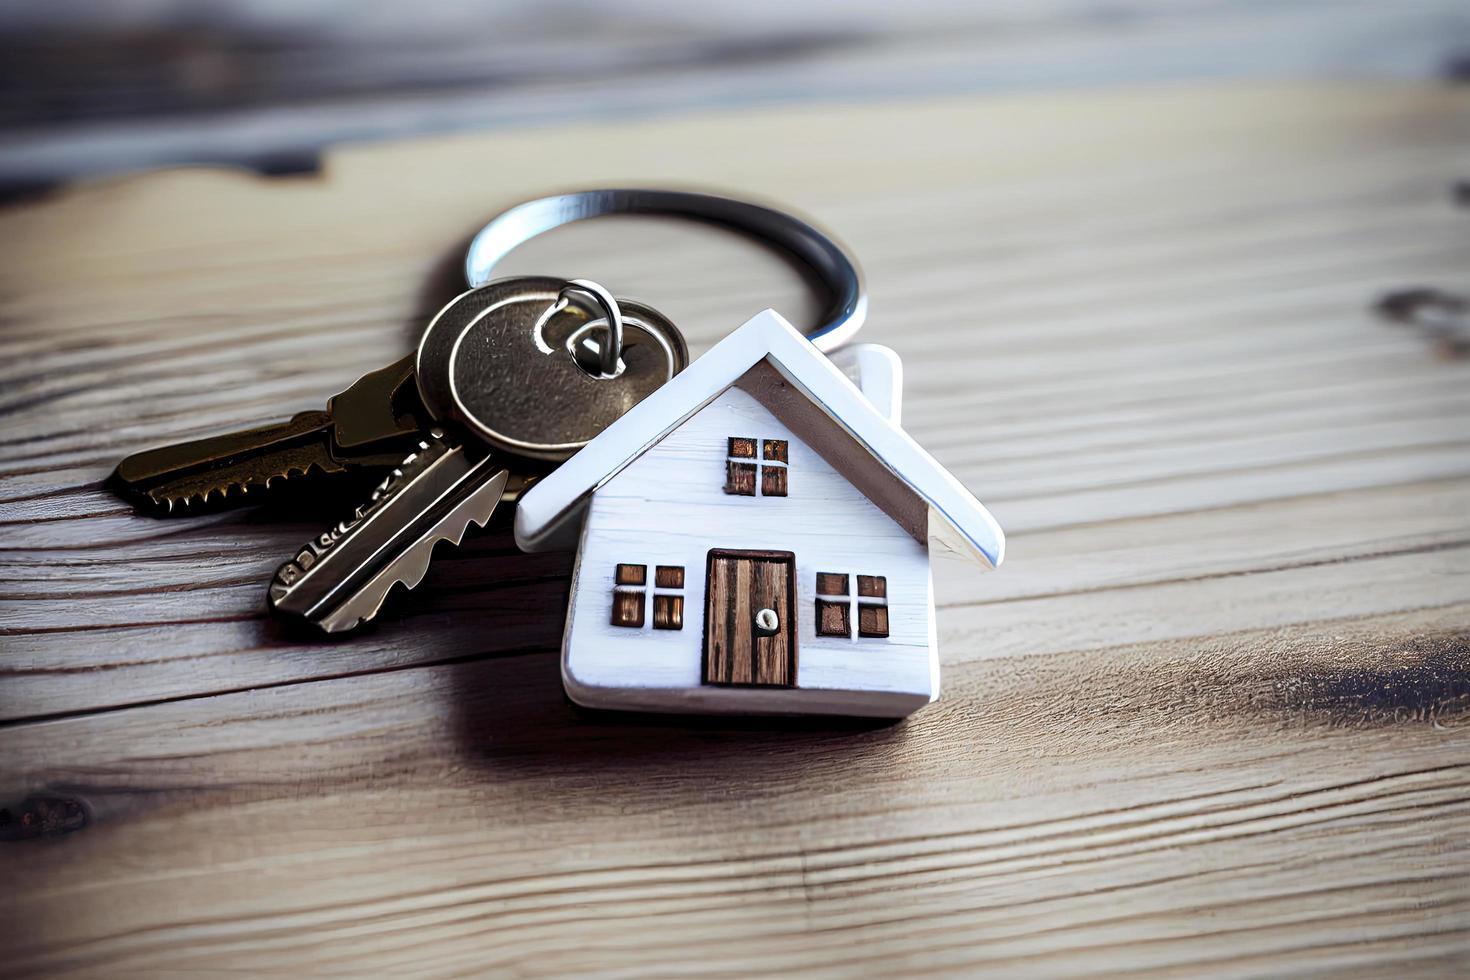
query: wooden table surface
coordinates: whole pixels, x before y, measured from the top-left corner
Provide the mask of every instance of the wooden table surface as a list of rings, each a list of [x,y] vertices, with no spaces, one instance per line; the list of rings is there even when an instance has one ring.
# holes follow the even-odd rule
[[[975,97],[716,113],[359,147],[334,152],[319,176],[265,179],[230,170],[181,170],[79,187],[1,211],[0,602],[0,945],[6,974],[149,975],[210,971],[649,976],[770,972],[818,975],[1463,975],[1470,952],[1470,363],[1445,356],[1423,334],[1374,319],[1374,298],[1402,285],[1465,286],[1470,219],[1448,190],[1465,172],[1470,103],[1464,90],[1409,86],[1175,86],[1098,93]],[[1006,565],[989,575],[947,562],[936,569],[944,698],[898,726],[711,721],[587,714],[563,700],[556,662],[570,556],[520,557],[503,527],[439,556],[427,580],[360,636],[324,643],[286,631],[263,612],[265,579],[291,549],[351,505],[340,498],[167,521],[137,516],[97,485],[125,452],[311,408],[358,374],[402,355],[453,281],[463,238],[499,207],[548,188],[628,182],[712,184],[789,201],[841,232],[868,266],[874,313],[863,337],[897,348],[907,367],[906,427],[989,505],[1011,536]],[[517,254],[514,270],[593,277],[670,313],[700,349],[765,305],[801,321],[815,306],[780,260],[706,230],[624,219],[557,233]]]
[[[73,178],[183,162],[239,164],[272,173],[313,170],[325,148],[348,142],[734,107],[759,107],[815,100],[841,102],[1207,79],[1342,78],[1412,81],[1470,78],[1470,26],[1463,0],[1290,0],[1226,4],[1213,0],[843,0],[797,3],[786,0],[598,0],[594,3],[539,0],[437,0],[368,4],[352,0],[215,0],[195,5],[143,0],[52,0],[46,3],[0,5],[0,198]]]

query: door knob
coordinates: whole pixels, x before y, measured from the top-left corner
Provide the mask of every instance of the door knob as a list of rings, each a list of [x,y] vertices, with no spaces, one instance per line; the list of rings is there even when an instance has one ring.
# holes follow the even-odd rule
[[[755,615],[754,623],[757,632],[763,635],[771,635],[777,632],[779,628],[779,619],[775,610],[768,608],[762,608]]]

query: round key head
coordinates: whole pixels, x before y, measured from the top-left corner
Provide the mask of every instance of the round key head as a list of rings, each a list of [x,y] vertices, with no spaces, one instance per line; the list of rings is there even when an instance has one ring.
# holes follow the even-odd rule
[[[570,282],[550,277],[516,277],[489,283],[455,300],[431,323],[422,340],[417,360],[417,380],[425,405],[439,417],[451,419],[495,450],[533,459],[559,461],[571,455],[687,365],[687,347],[679,330],[656,310],[636,302],[620,300],[624,335],[617,371],[605,376],[595,366],[600,358],[584,356],[607,338],[597,314],[561,299]]]

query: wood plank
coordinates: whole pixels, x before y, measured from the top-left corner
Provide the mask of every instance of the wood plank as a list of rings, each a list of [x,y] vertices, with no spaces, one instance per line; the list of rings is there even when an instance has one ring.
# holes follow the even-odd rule
[[[0,240],[27,242],[0,269],[0,649],[0,836],[9,886],[0,898],[0,940],[17,975],[304,972],[915,975],[1453,975],[1470,954],[1470,604],[1470,447],[1463,431],[1470,365],[1365,312],[1381,289],[1464,278],[1470,237],[1445,195],[1467,136],[1465,92],[1365,86],[1164,90],[738,113],[341,150],[320,179],[259,180],[231,172],[183,171],[91,186],[0,212]],[[905,425],[987,503],[1012,533],[1007,563],[994,575],[935,565],[944,697],[900,726],[684,720],[590,714],[565,703],[556,664],[571,556],[519,556],[503,525],[437,557],[426,582],[362,635],[328,644],[288,632],[263,613],[264,583],[285,552],[335,517],[334,502],[162,522],[136,517],[96,486],[120,455],[145,445],[309,408],[357,374],[397,358],[452,283],[459,239],[501,204],[549,186],[631,177],[740,187],[799,204],[839,230],[866,260],[875,303],[866,338],[895,346],[906,360]],[[592,275],[671,314],[699,349],[768,303],[799,322],[816,308],[784,264],[727,237],[653,222],[615,222],[554,235],[516,255],[514,269]]]
[[[781,558],[762,558],[752,562],[753,580],[750,596],[752,623],[756,633],[753,645],[752,683],[771,686],[791,686],[796,684],[798,667],[797,639],[799,632],[794,602],[796,593],[794,555]],[[762,635],[757,617],[767,610],[777,613],[775,632]]]
[[[1001,597],[1028,572],[1028,531],[1092,526],[1110,545],[1063,535],[1089,563],[1059,559],[1046,572],[1084,576],[1132,533],[1126,522],[1301,499],[1304,514],[1326,495],[1368,491],[1333,508],[1348,535],[1364,535],[1341,558],[1374,552],[1385,499],[1396,513],[1417,514],[1421,501],[1372,491],[1422,483],[1440,538],[1462,538],[1454,480],[1470,471],[1463,435],[1464,366],[1433,359],[1413,336],[1371,323],[1362,310],[1377,289],[1456,274],[1469,256],[1462,221],[1441,199],[1465,97],[1411,90],[1274,90],[1153,93],[1147,126],[1137,122],[1135,97],[1027,98],[697,119],[597,131],[660,161],[670,179],[704,178],[781,194],[840,227],[865,258],[877,299],[869,336],[895,345],[908,362],[906,426],[988,502],[1014,536],[1007,573],[978,580],[970,597]],[[224,515],[163,525],[136,518],[95,484],[124,451],[317,405],[325,392],[402,352],[440,287],[424,277],[456,255],[452,243],[513,191],[592,178],[578,129],[416,147],[342,151],[328,181],[255,181],[233,173],[178,172],[88,189],[5,213],[6,238],[52,244],[16,257],[6,275],[7,428],[0,523],[10,569],[1,627],[37,659],[13,677],[3,716],[23,717],[554,642],[560,564],[522,564],[506,542],[459,555],[455,575],[476,588],[505,576],[525,585],[526,619],[445,594],[438,568],[423,591],[395,603],[369,642],[321,650],[280,635],[263,617],[257,585],[293,546],[339,515],[327,504],[305,520]],[[767,300],[798,320],[814,306],[781,264],[730,239],[655,222],[607,222],[620,247],[609,251],[609,229],[574,229],[528,247],[521,268],[582,267],[676,315],[699,347]],[[1281,521],[1255,535],[1264,568],[1316,540]],[[967,612],[952,603],[941,623],[941,648],[963,650],[995,608]],[[984,384],[936,328],[971,309]],[[411,638],[450,609],[466,639],[426,651]],[[1414,607],[1417,583],[1387,592],[1358,573],[1372,610]],[[77,689],[71,674],[48,673],[50,660],[109,669],[110,684]],[[1330,616],[1345,595],[1304,585],[1300,619]],[[1151,639],[1156,617],[1107,621],[1110,643]],[[499,188],[469,188],[451,178],[502,157]],[[740,145],[778,145],[807,133],[810,154],[749,154]],[[411,204],[390,190],[409,166],[426,176]],[[1223,627],[1249,626],[1251,609],[1210,602]],[[1192,524],[1182,520],[1170,559],[1188,561]],[[916,165],[933,174],[923,189],[893,183]],[[959,290],[946,269],[963,269],[989,288]],[[74,285],[77,260],[88,262],[87,289]],[[975,138],[1010,131],[1008,148]],[[1138,577],[1175,577],[1167,563]]]
[[[749,686],[792,686],[796,679],[796,623],[793,582],[794,556],[789,553],[775,553],[710,550],[708,557],[707,586],[705,592],[704,647],[702,657],[702,681],[707,684]],[[776,631],[767,635],[758,631],[755,618],[761,609],[774,610],[778,616]]]
[[[181,19],[172,9],[136,0],[115,0],[107,5],[49,4],[0,13],[1,124],[10,130],[0,147],[0,189],[159,164],[238,163],[274,172],[312,170],[323,147],[347,141],[683,112],[714,107],[781,105],[796,100],[849,101],[986,91],[1001,92],[1230,78],[1365,78],[1421,81],[1464,73],[1457,1],[1281,0],[1267,4],[1168,3],[1163,0],[1064,0],[1002,5],[913,0],[900,6],[878,0],[847,0],[838,17],[831,6],[718,0],[692,5],[644,0],[605,0],[572,31],[563,10],[530,0],[491,3],[438,0],[343,14],[336,6],[220,0]]]
[[[119,711],[9,729],[0,772],[21,795],[82,802],[88,825],[61,838],[11,844],[6,916],[10,968],[23,974],[182,970],[388,969],[527,973],[683,971],[695,949],[704,972],[1100,974],[1118,970],[1194,974],[1364,967],[1429,976],[1470,952],[1470,759],[1464,638],[1470,606],[1307,628],[949,668],[945,700],[902,725],[882,727],[670,720],[580,713],[562,699],[554,656],[501,657]]]
[[[1452,587],[1470,460],[1463,431],[1466,365],[1436,359],[1416,336],[1372,322],[1364,310],[1379,289],[1458,276],[1470,255],[1462,220],[1442,197],[1464,130],[1463,93],[1369,88],[1175,91],[789,111],[597,129],[610,146],[637,147],[652,180],[708,180],[765,192],[808,207],[847,236],[865,260],[876,299],[866,337],[895,346],[907,361],[906,427],[988,503],[1013,537],[1004,575],[939,575],[941,650],[966,658],[982,634],[987,655],[1134,642],[1338,616],[1416,608]],[[519,557],[503,534],[438,560],[420,591],[395,600],[367,638],[324,648],[283,633],[263,615],[262,584],[289,549],[343,515],[326,500],[311,515],[227,514],[167,523],[138,519],[96,484],[125,451],[312,407],[357,374],[397,357],[453,280],[459,238],[515,193],[587,181],[602,166],[577,152],[586,129],[340,151],[328,179],[263,181],[228,172],[183,171],[86,188],[0,214],[6,240],[42,242],[0,270],[7,326],[0,338],[8,426],[0,439],[0,542],[9,576],[0,593],[0,628],[15,651],[0,716],[13,719],[556,644],[565,559]],[[514,256],[513,269],[591,272],[673,314],[699,349],[767,302],[799,321],[816,307],[781,262],[728,237],[658,222],[613,221],[551,235]],[[1061,644],[1044,643],[1053,615],[1045,598],[1002,609],[1024,581],[1061,593],[1110,587],[1117,569],[1138,613],[1114,617],[1106,594]],[[1266,570],[1261,606],[1223,601],[1239,584],[1167,585],[1216,559],[1237,573]],[[1426,589],[1417,558],[1379,552],[1423,545],[1435,573]],[[1300,551],[1327,545],[1334,566],[1301,561]],[[454,179],[494,166],[494,189]],[[964,325],[973,356],[957,357],[951,329]],[[76,684],[81,670],[105,670],[108,684]],[[900,180],[918,166],[931,176],[921,188]],[[749,152],[799,141],[802,154]]]

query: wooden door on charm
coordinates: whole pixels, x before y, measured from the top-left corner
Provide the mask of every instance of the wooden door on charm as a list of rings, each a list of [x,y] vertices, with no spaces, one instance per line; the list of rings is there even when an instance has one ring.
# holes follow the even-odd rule
[[[764,686],[795,686],[797,654],[795,600],[795,558],[792,552],[713,550],[708,554],[702,682],[713,685]]]

